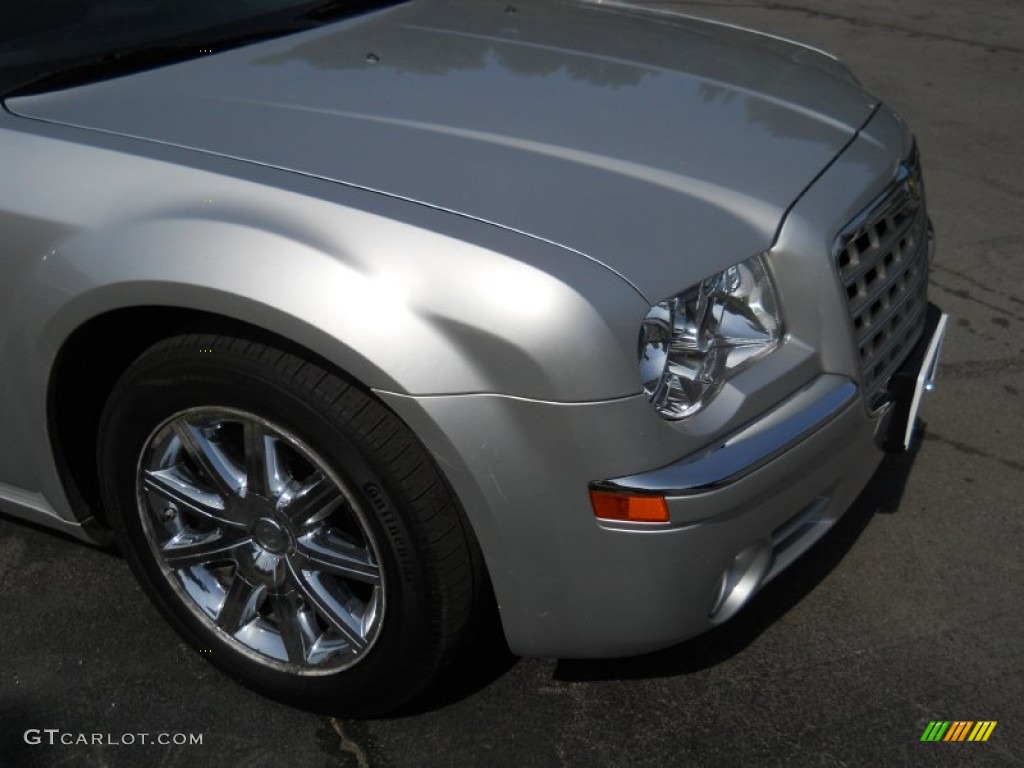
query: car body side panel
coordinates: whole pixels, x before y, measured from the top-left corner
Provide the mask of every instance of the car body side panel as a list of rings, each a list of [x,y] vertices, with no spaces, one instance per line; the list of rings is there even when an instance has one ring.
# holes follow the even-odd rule
[[[22,179],[1,204],[8,231],[32,233],[4,247],[6,327],[30,307],[45,319],[45,340],[54,342],[88,317],[116,307],[164,303],[220,311],[213,294],[223,294],[225,313],[237,313],[236,303],[252,306],[251,313],[293,317],[347,349],[352,356],[343,367],[367,385],[415,394],[487,391],[554,400],[577,401],[626,396],[639,390],[634,372],[635,336],[647,303],[620,278],[577,253],[496,227],[377,195],[277,171],[208,158],[209,170],[131,154],[131,140],[120,155],[72,142],[7,131],[3,139],[12,149],[9,176]],[[305,345],[304,333],[283,334]],[[212,295],[188,301],[190,291]],[[324,354],[323,342],[310,341],[310,346]]]
[[[50,370],[63,343],[78,326],[99,315],[124,307],[165,306],[211,311],[272,331],[311,349],[366,385],[415,394],[503,391],[520,396],[572,401],[635,395],[635,333],[648,304],[623,279],[579,254],[490,225],[332,183],[247,164],[199,156],[207,168],[189,167],[196,154],[86,132],[87,144],[76,129],[33,124],[5,115],[0,116],[0,139],[11,152],[4,159],[8,183],[0,191],[0,223],[7,234],[0,250],[4,280],[0,285],[0,432],[9,437],[0,446],[0,483],[44,497],[62,519],[73,518],[56,476],[46,434],[46,394]],[[141,145],[161,159],[132,153]],[[598,308],[614,308],[608,318],[598,314]]]

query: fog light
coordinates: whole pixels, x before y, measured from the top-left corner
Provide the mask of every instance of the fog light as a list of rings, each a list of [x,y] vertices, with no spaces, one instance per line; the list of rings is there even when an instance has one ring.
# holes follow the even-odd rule
[[[666,501],[663,496],[637,495],[590,490],[590,499],[595,516],[600,519],[614,521],[658,523],[667,523],[670,519]]]

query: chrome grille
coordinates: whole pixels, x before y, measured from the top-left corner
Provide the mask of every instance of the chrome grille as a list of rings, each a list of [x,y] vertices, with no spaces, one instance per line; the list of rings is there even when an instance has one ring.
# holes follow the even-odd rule
[[[930,235],[917,157],[915,152],[902,166],[892,185],[848,225],[838,237],[834,249],[835,261],[846,295],[860,359],[863,382],[870,405],[877,408],[883,402],[888,381],[920,338],[924,325],[926,307]]]

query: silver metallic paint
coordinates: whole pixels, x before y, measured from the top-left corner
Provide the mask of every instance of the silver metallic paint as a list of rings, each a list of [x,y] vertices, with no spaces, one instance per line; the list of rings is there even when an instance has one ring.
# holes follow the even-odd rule
[[[66,338],[86,320],[119,308],[154,305],[212,310],[292,338],[369,386],[423,439],[465,507],[484,552],[511,647],[520,654],[613,655],[651,649],[703,630],[719,574],[741,548],[766,539],[801,509],[817,509],[815,534],[775,563],[779,568],[845,510],[878,462],[871,417],[857,401],[805,442],[719,492],[670,500],[673,515],[699,502],[711,522],[662,532],[604,529],[594,520],[585,492],[590,481],[641,473],[678,461],[750,424],[823,373],[858,380],[846,308],[828,256],[834,234],[887,184],[910,142],[904,125],[819,53],[727,27],[560,4],[520,2],[513,18],[502,3],[421,0],[381,14],[95,85],[7,101],[0,122],[5,182],[0,185],[0,267],[0,435],[0,506],[8,512],[73,528],[82,511],[71,508],[50,452],[45,396],[53,362]],[[788,335],[779,350],[733,379],[703,413],[674,425],[661,420],[639,392],[635,336],[649,305],[736,261],[770,248],[768,262],[779,290]]]

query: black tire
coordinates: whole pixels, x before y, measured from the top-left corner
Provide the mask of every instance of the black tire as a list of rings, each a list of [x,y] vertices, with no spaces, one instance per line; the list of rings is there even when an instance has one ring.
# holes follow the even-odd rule
[[[220,669],[264,694],[301,706],[344,715],[367,716],[394,710],[426,688],[467,641],[476,602],[484,581],[479,552],[460,507],[425,449],[401,421],[369,393],[302,354],[248,338],[186,334],[161,341],[142,354],[123,374],[105,405],[99,432],[99,469],[107,517],[137,578],[160,610],[187,641]],[[351,554],[355,576],[344,569]]]

